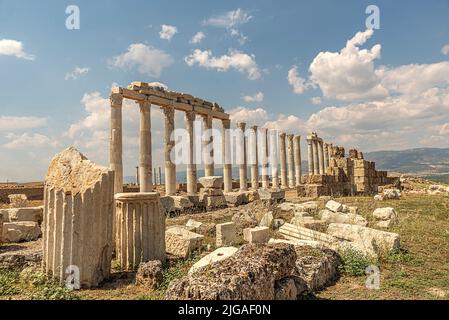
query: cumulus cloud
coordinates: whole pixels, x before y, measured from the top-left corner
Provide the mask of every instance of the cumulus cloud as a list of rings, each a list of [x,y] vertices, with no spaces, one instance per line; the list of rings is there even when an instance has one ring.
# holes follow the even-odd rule
[[[253,80],[261,78],[261,73],[255,59],[255,56],[244,53],[237,50],[231,50],[226,54],[219,57],[214,57],[211,50],[205,50],[195,49],[192,53],[185,58],[185,62],[190,66],[197,64],[208,69],[214,69],[221,72],[227,71],[230,69],[234,69],[247,74],[248,79]]]
[[[162,26],[161,24],[161,30],[159,33],[160,38],[166,40],[170,41],[173,37],[178,31],[177,27],[175,26],[167,25],[163,24]]]
[[[59,145],[58,141],[53,140],[46,136],[41,134],[36,133],[32,134],[24,133],[22,135],[18,135],[11,133],[6,136],[10,141],[2,146],[3,148],[16,150],[20,150],[32,148],[51,147],[58,147]]]
[[[171,56],[163,51],[140,43],[131,44],[126,52],[113,58],[113,59],[109,61],[112,66],[124,69],[131,69],[136,67],[139,73],[154,77],[159,77],[164,69],[169,66],[174,62]]]
[[[0,39],[0,55],[13,56],[20,59],[31,60],[35,60],[35,56],[27,53],[24,50],[24,46],[22,42],[16,40],[4,39]]]
[[[442,54],[445,55],[449,55],[449,44],[445,45],[444,45],[441,50]]]
[[[75,67],[75,69],[73,71],[66,73],[65,78],[65,80],[71,80],[69,79],[76,80],[80,77],[79,76],[85,75],[91,70],[87,67]]]
[[[252,96],[248,95],[243,97],[243,100],[246,102],[250,102],[248,103],[255,102],[262,102],[264,98],[264,94],[262,92],[258,92],[258,93]]]
[[[266,110],[262,108],[250,109],[243,107],[238,107],[229,111],[230,117],[234,125],[238,122],[246,122],[250,119],[252,125],[261,125],[265,124],[269,120],[269,116]]]
[[[306,80],[300,77],[299,75],[297,66],[293,66],[288,72],[288,74],[287,78],[289,83],[293,88],[293,92],[296,94],[301,94],[305,91],[307,87]]]
[[[191,44],[197,44],[201,43],[201,42],[206,36],[207,35],[203,32],[197,32],[192,38],[190,41]]]
[[[239,8],[238,9],[226,12],[222,14],[215,16],[209,18],[203,21],[203,25],[216,27],[223,28],[227,29],[231,36],[237,38],[240,44],[244,44],[247,40],[247,38],[239,29],[240,26],[245,24],[249,22],[253,17],[249,13]]]
[[[370,49],[359,49],[367,40],[371,38],[374,32],[373,30],[365,30],[367,31],[357,33],[354,37],[347,41],[346,46],[339,52],[320,52],[314,59],[309,68],[311,81],[319,86],[325,97],[348,101],[355,100],[382,98],[387,96],[388,92],[386,88],[382,86],[381,79],[374,66],[374,61],[380,58],[381,50],[381,44],[376,44]]]
[[[0,131],[10,131],[35,128],[47,126],[47,118],[35,117],[28,117],[6,116],[0,116]]]

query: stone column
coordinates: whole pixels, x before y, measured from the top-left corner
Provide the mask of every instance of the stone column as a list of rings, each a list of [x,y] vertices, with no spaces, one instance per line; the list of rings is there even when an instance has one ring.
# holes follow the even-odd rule
[[[171,152],[174,147],[175,143],[173,139],[172,135],[174,131],[174,107],[162,107],[165,117],[165,140],[164,138],[165,146],[165,153],[164,151],[165,159],[165,190],[166,196],[175,195],[176,193],[176,166],[171,160]]]
[[[165,261],[165,215],[160,207],[160,198],[158,193],[153,192],[149,193],[123,193],[115,195],[116,211],[116,228],[117,232],[116,243],[116,255],[122,270],[127,271],[135,271],[138,267],[140,263],[152,260],[158,260]]]
[[[294,148],[294,135],[287,135],[288,156],[287,158],[288,160],[288,181],[290,189],[295,187],[295,169]]]
[[[323,141],[320,137],[317,141],[318,148],[319,166],[319,171],[321,175],[325,174],[324,165],[324,156]]]
[[[328,151],[329,165],[332,157],[333,144],[329,144],[328,149]]]
[[[213,142],[212,125],[213,117],[209,115],[202,115],[203,119],[203,148],[202,152],[203,154],[204,172],[206,177],[210,176],[214,176],[214,161],[213,163],[214,157]]]
[[[237,154],[239,166],[240,189],[240,191],[248,191],[247,182],[247,155],[246,144],[245,133],[246,123],[241,122],[237,124],[238,132],[237,143],[238,147],[237,150]]]
[[[151,104],[147,101],[139,101],[140,111],[140,144],[139,167],[139,178],[140,192],[149,192],[153,191],[152,174],[152,149],[151,126]]]
[[[194,121],[196,118],[196,113],[193,111],[187,111],[185,114],[185,121],[186,129],[188,133],[189,149],[188,153],[189,162],[187,165],[187,191],[188,195],[196,195],[197,191],[197,169],[195,161],[194,140],[195,140],[194,133]]]
[[[113,93],[110,97],[111,110],[110,127],[110,152],[109,156],[110,162],[110,168],[115,172],[114,191],[116,193],[123,192],[123,171],[122,138],[122,107],[123,97],[121,94],[117,94]]]
[[[114,180],[114,172],[107,168],[99,166],[88,160],[74,148],[68,148],[53,158],[49,167],[45,182],[44,195],[43,242],[43,266],[46,273],[63,283],[68,277],[74,281],[73,288],[75,289],[95,287],[110,276],[110,272],[113,246]]]
[[[259,187],[259,170],[258,161],[259,163],[258,154],[258,128],[257,126],[253,126],[251,127],[250,136],[250,142],[249,142],[251,153],[250,155],[251,159],[251,183],[252,189],[257,190]]]
[[[286,145],[286,134],[281,132],[280,137],[280,160],[281,180],[281,187],[284,188],[288,188],[287,170],[287,166]]]
[[[313,154],[314,154],[313,142],[313,138],[310,136],[307,137],[308,151],[308,171],[309,176],[314,175],[315,170],[314,167],[314,158]]]
[[[300,144],[301,136],[295,136],[294,139],[294,154],[295,170],[296,182],[296,186],[302,185],[301,184],[302,172],[301,161],[302,163],[301,154],[301,148]]]
[[[278,166],[279,162],[278,156],[279,152],[278,143],[278,132],[275,130],[271,130],[270,133],[270,160],[272,168],[272,188],[276,190],[279,189]]]
[[[329,169],[329,152],[328,147],[329,149],[329,145],[328,143],[324,143],[324,160],[325,172],[326,174],[328,167]]]
[[[230,130],[231,120],[222,120],[222,143],[223,165],[223,172],[224,188],[224,192],[233,192],[232,181],[232,164],[231,141],[231,135]]]
[[[268,156],[268,129],[264,128],[263,128],[259,130],[260,134],[259,137],[260,145],[260,149],[259,147],[261,157],[262,167],[262,188],[264,189],[268,189],[269,187],[269,175],[268,171],[269,165]]]
[[[318,138],[315,136],[313,139],[313,153],[314,169],[314,173],[315,175],[319,175],[320,174],[319,161],[319,153],[318,148],[319,150],[318,143]]]

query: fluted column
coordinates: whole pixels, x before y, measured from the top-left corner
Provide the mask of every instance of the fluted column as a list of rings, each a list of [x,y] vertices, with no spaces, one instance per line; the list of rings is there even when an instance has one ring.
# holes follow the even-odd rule
[[[295,186],[295,170],[294,149],[294,143],[293,138],[294,140],[294,135],[287,135],[287,154],[288,174],[288,184],[290,188],[294,188]]]
[[[260,134],[259,136],[260,146],[259,150],[260,150],[259,154],[261,155],[262,171],[262,188],[267,189],[269,188],[269,175],[268,171],[269,165],[268,156],[269,158],[268,149],[268,129],[264,128],[263,128],[259,130]]]
[[[115,172],[114,189],[114,193],[118,193],[123,192],[123,160],[122,149],[122,109],[123,95],[116,93],[110,95],[111,112],[110,125],[110,151],[109,155],[110,163],[110,168]]]
[[[224,188],[224,192],[232,192],[233,189],[232,184],[232,164],[231,141],[231,137],[230,128],[231,120],[222,120],[222,142],[223,166],[223,172]]]
[[[278,132],[275,130],[270,130],[270,159],[272,171],[272,188],[276,190],[277,189],[279,189],[278,167],[279,161],[278,157],[279,153],[278,144]]]
[[[317,143],[318,147],[319,167],[319,172],[320,174],[324,174],[325,173],[324,166],[324,155],[323,140],[320,138],[318,138]]]
[[[325,172],[326,174],[328,167],[329,169],[329,152],[328,147],[329,149],[329,145],[328,143],[324,143],[324,160]]]
[[[117,233],[116,244],[116,255],[122,270],[129,271],[135,271],[140,263],[155,260],[165,261],[165,216],[160,207],[160,198],[158,193],[153,192],[151,193],[123,193],[115,195],[117,223],[116,224]]]
[[[302,161],[301,156],[301,148],[300,144],[301,136],[295,136],[294,139],[294,154],[295,170],[296,182],[296,186],[302,185],[301,184],[302,171],[301,164]]]
[[[314,159],[313,152],[314,154],[313,142],[313,138],[310,136],[307,137],[308,151],[308,171],[309,176],[314,175],[315,170],[314,167]]]
[[[167,196],[176,194],[176,165],[171,160],[171,152],[174,147],[175,143],[173,139],[172,135],[174,131],[174,107],[169,106],[169,107],[162,107],[165,117],[165,192]]]
[[[256,126],[252,126],[250,132],[250,141],[249,143],[251,152],[250,156],[251,170],[251,183],[252,189],[257,190],[259,187],[259,181],[258,150],[258,127]]]
[[[319,159],[319,153],[318,148],[319,150],[318,144],[318,140],[316,136],[314,136],[313,141],[313,153],[314,169],[314,173],[315,175],[319,175],[320,174]]]
[[[194,140],[195,140],[194,133],[194,122],[196,118],[196,113],[193,111],[187,111],[185,114],[185,121],[186,129],[188,133],[189,148],[188,153],[188,157],[189,161],[187,165],[187,191],[188,195],[195,195],[197,192],[197,169],[195,161]]]
[[[240,191],[248,191],[247,182],[247,155],[246,146],[245,133],[246,123],[241,122],[237,124],[238,132],[237,146],[238,146],[237,152],[239,167],[240,189]]]
[[[328,151],[329,165],[332,157],[333,145],[334,144],[329,144],[328,149]]]
[[[280,137],[280,160],[281,180],[281,187],[284,188],[288,188],[287,167],[286,145],[286,134],[281,132]]]
[[[203,121],[203,151],[202,149],[204,168],[204,173],[206,177],[210,176],[214,176],[214,157],[213,140],[213,136],[212,127],[213,117],[209,115],[202,115]]]
[[[151,104],[147,101],[139,101],[140,111],[140,144],[139,167],[139,178],[140,192],[149,192],[153,191],[152,174],[152,149],[151,126]]]

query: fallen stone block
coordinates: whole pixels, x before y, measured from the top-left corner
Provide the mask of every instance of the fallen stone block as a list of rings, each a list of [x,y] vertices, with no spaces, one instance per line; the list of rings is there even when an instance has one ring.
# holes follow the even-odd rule
[[[293,238],[289,240],[285,239],[271,239],[267,242],[270,244],[279,243],[283,243],[290,244],[296,246],[303,246],[317,248],[323,248],[323,245],[319,242],[317,241],[307,240],[293,239]]]
[[[338,244],[338,240],[337,238],[327,234],[302,227],[286,223],[279,229],[279,233],[288,240],[307,240],[316,241],[325,246],[331,247],[331,248]]]
[[[10,205],[10,208],[19,208],[26,207],[27,205],[28,200],[26,195],[24,194],[9,194],[8,197]]]
[[[275,288],[276,282],[285,278],[291,277],[295,269],[296,253],[293,246],[286,244],[274,244],[270,245],[252,244],[242,246],[235,254],[224,260],[214,263],[214,268],[202,268],[195,272],[171,283],[165,295],[165,299],[170,300],[183,300],[187,299],[200,300],[271,300],[275,299]],[[303,294],[304,290],[299,289],[298,295]]]
[[[166,252],[172,255],[182,258],[188,258],[193,251],[198,250],[201,246],[204,236],[190,231],[181,226],[174,226],[167,229],[165,233]]]
[[[401,193],[399,189],[386,189],[384,190],[383,191],[383,196],[384,200],[396,200],[400,199],[401,195]]]
[[[220,208],[228,207],[227,206],[227,202],[225,196],[221,195],[222,196],[205,196],[203,199],[204,206],[209,209]]]
[[[221,247],[210,253],[202,258],[191,267],[188,273],[190,274],[200,269],[200,268],[207,267],[211,265],[216,262],[224,260],[230,257],[235,254],[238,250],[238,248],[232,247]]]
[[[259,198],[262,200],[270,200],[270,202],[280,202],[284,200],[285,198],[285,192],[286,191],[282,190],[262,189],[264,188],[258,190]]]
[[[165,197],[160,197],[161,204],[167,215],[168,214],[176,212],[182,212],[186,210],[190,209],[194,207],[194,203],[190,201],[191,200],[187,197],[181,196],[163,196]]]
[[[296,212],[303,212],[307,213],[307,215],[311,216],[315,215],[318,211],[318,203],[315,201],[309,201],[300,204],[296,206]]]
[[[329,225],[327,233],[332,236],[339,239],[353,242],[353,244],[363,252],[370,255],[374,256],[400,249],[400,238],[398,234],[378,230],[356,225],[334,223]]]
[[[295,215],[295,217],[289,222],[293,225],[300,226],[309,229],[321,232],[325,231],[327,227],[327,225],[326,221],[322,220],[316,220],[312,217],[306,217],[300,216]]]
[[[363,226],[367,226],[368,223],[366,219],[362,216],[356,214],[346,213],[335,212],[325,209],[321,211],[320,212],[320,219],[324,221],[329,224],[332,223],[336,223],[353,224]]]
[[[208,177],[203,177],[199,178],[199,181],[203,188],[209,188],[218,189],[222,189],[223,183],[223,177],[219,176],[210,176]]]
[[[343,205],[340,203],[333,200],[331,200],[326,203],[325,208],[333,212],[342,212],[343,208]]]
[[[256,218],[248,213],[246,210],[245,210],[237,212],[233,215],[232,220],[238,227],[240,231],[246,228],[258,226],[258,222]]]
[[[250,243],[266,243],[269,241],[270,235],[270,229],[267,227],[257,227],[253,228],[247,228],[243,230],[244,240]]]
[[[162,262],[159,260],[154,260],[147,262],[139,264],[138,270],[136,276],[136,285],[141,286],[149,290],[156,290],[161,285],[163,281],[163,277]]]
[[[262,227],[266,227],[270,228],[273,226],[274,216],[273,218],[273,214],[270,210],[270,212],[265,213],[260,222],[259,221],[259,226]]]
[[[227,204],[230,206],[236,207],[244,204],[248,203],[248,199],[246,195],[246,194],[239,192],[230,192],[224,194]]]
[[[37,222],[10,222],[3,224],[3,240],[6,242],[14,242],[33,241],[38,239],[42,234],[41,230]]]
[[[226,246],[232,245],[236,240],[236,228],[235,223],[231,222],[226,223],[218,224],[216,226],[216,245],[217,247]]]
[[[43,219],[43,207],[30,207],[28,208],[18,208],[6,209],[0,210],[0,214],[3,215],[5,222],[24,222],[28,221],[35,222],[41,224]]]
[[[398,215],[394,208],[388,207],[384,207],[386,208],[379,208],[374,210],[373,213],[373,217],[377,220],[381,220],[383,221],[393,219],[397,219],[398,217]]]

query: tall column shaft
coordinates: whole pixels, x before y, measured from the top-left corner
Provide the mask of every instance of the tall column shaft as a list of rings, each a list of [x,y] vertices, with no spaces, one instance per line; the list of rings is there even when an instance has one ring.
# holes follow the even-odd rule
[[[165,171],[165,187],[166,195],[172,195],[176,194],[176,165],[172,162],[171,157],[171,152],[174,147],[175,143],[173,139],[172,135],[174,131],[174,107],[164,107],[163,110],[165,117]]]
[[[194,132],[194,121],[196,117],[196,113],[193,111],[189,111],[185,113],[185,123],[188,134],[189,147],[188,154],[189,161],[187,165],[187,191],[188,195],[195,195],[197,192],[197,169],[194,157],[195,156],[194,147],[194,139],[195,141]]]
[[[110,99],[111,108],[110,129],[110,152],[109,156],[110,162],[110,168],[115,172],[114,189],[114,193],[118,193],[123,192],[123,181],[122,138],[122,108],[123,96],[120,94],[111,94]]]
[[[258,162],[259,164],[258,153],[258,128],[257,126],[253,126],[251,127],[250,136],[250,140],[249,144],[251,152],[250,156],[251,160],[250,162],[251,164],[251,185],[252,189],[257,190],[259,187],[259,169]]]
[[[319,163],[318,142],[317,138],[315,137],[313,140],[313,155],[314,169],[314,173],[315,175],[319,175],[320,173]]]
[[[325,174],[329,166],[329,149],[328,151],[329,146],[328,143],[324,143],[324,158]]]
[[[269,158],[268,149],[268,129],[264,128],[263,127],[260,131],[259,140],[260,150],[259,154],[261,155],[262,171],[262,188],[267,189],[269,188],[269,175],[268,171],[269,165],[268,156]]]
[[[231,120],[222,120],[222,142],[223,166],[223,172],[224,188],[224,192],[232,192],[233,188],[232,187],[232,158],[231,147],[230,128]]]
[[[152,149],[151,126],[151,104],[147,101],[139,102],[140,108],[140,144],[139,167],[139,176],[140,192],[149,192],[153,191],[152,174]]]
[[[319,173],[323,175],[324,173],[325,175],[324,164],[324,154],[323,141],[322,139],[318,139],[318,154],[319,160],[318,158],[319,166]]]
[[[308,171],[309,176],[314,175],[315,170],[314,165],[314,153],[313,142],[313,138],[310,136],[307,137],[308,151]]]
[[[301,155],[301,148],[300,144],[301,136],[295,136],[294,139],[294,154],[295,170],[296,182],[296,186],[301,185],[302,170],[301,163],[302,162]]]
[[[281,180],[281,187],[284,188],[288,188],[287,167],[286,146],[286,134],[281,132],[280,137],[280,160]]]
[[[241,191],[248,191],[247,180],[247,157],[246,144],[245,133],[246,123],[241,122],[237,124],[238,130],[238,137],[237,141],[238,147],[237,153],[239,166],[240,190]]]
[[[292,135],[288,135],[287,138],[287,143],[288,155],[287,160],[288,158],[288,181],[290,189],[295,187],[295,169],[294,148],[294,136]]]
[[[279,152],[278,145],[278,132],[274,130],[270,131],[270,160],[272,168],[272,188],[275,189],[279,189],[278,168],[279,161],[278,156]]]
[[[203,115],[203,131],[204,129],[203,136],[203,147],[202,151],[205,175],[206,177],[210,176],[214,176],[214,154],[213,143],[212,124],[213,118],[209,115]]]

